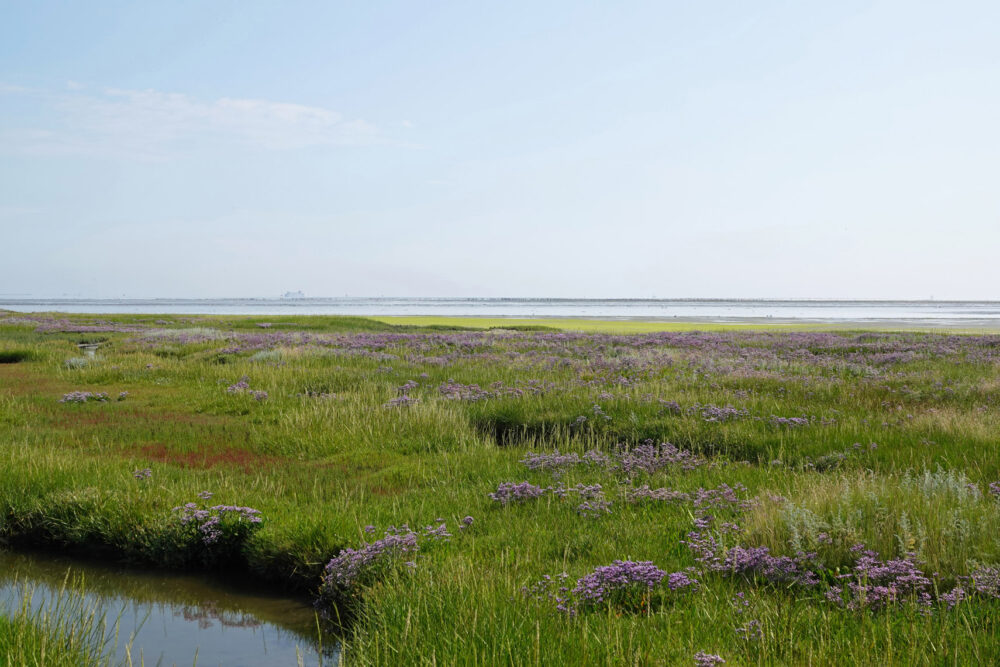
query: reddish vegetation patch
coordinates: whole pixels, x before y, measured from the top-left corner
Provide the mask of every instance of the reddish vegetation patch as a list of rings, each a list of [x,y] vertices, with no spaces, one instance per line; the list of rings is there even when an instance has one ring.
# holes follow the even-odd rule
[[[237,448],[209,449],[184,452],[171,450],[161,443],[150,443],[130,452],[134,455],[139,454],[154,461],[176,465],[182,467],[205,469],[220,466],[226,466],[240,468],[245,472],[265,470],[275,465],[279,462],[278,458],[263,455]]]
[[[69,389],[63,391],[67,384],[33,371],[30,367],[19,364],[0,364],[0,388],[7,390],[13,395],[31,395],[45,392],[58,394],[57,399]]]

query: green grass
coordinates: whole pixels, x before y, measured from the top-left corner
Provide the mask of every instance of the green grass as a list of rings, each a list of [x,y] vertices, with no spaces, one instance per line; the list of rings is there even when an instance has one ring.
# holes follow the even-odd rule
[[[35,590],[27,584],[22,586],[21,603],[9,616],[0,616],[0,664],[10,667],[69,667],[111,665],[111,660],[107,650],[114,629],[108,628],[104,618],[98,615],[96,605],[87,603],[81,583],[67,581],[56,595],[35,606],[30,603]]]
[[[852,542],[863,541],[889,558],[915,551],[944,586],[976,568],[1000,563],[1000,506],[986,488],[999,478],[1000,366],[990,355],[1000,337],[961,338],[937,333],[818,333],[818,329],[621,321],[392,318],[58,315],[70,325],[46,326],[47,320],[0,323],[0,350],[24,356],[0,366],[0,538],[169,568],[214,567],[178,529],[172,510],[211,490],[214,502],[255,507],[266,519],[227,567],[292,589],[317,592],[324,565],[341,550],[372,539],[363,528],[448,523],[450,542],[424,541],[413,569],[399,566],[363,590],[343,633],[346,660],[361,664],[691,664],[697,651],[721,654],[731,664],[989,664],[1000,659],[998,602],[979,599],[928,614],[906,607],[856,613],[828,604],[821,593],[704,573],[698,593],[680,600],[662,599],[646,614],[595,611],[570,618],[521,592],[547,574],[568,573],[572,581],[617,559],[650,560],[670,573],[697,565],[682,541],[693,526],[690,503],[626,503],[626,489],[644,484],[687,492],[740,483],[750,496],[785,498],[761,503],[740,517],[744,543],[791,555],[800,547],[816,550],[830,567],[849,567]],[[632,474],[581,465],[560,473],[529,470],[520,462],[528,452],[614,452],[616,444],[647,440],[671,442],[704,458],[706,465]],[[540,486],[600,483],[613,511],[596,519],[580,516],[571,497],[501,507],[487,496],[501,483],[527,480]],[[486,401],[451,400],[438,389],[451,380],[495,393]],[[704,407],[730,405],[746,412],[731,421],[707,421]],[[71,391],[108,392],[108,402],[59,403]],[[751,617],[762,625],[763,638],[747,642],[737,631]],[[244,376],[267,400],[226,390]],[[412,379],[411,407],[385,408]],[[83,342],[101,342],[95,357],[73,363]],[[771,416],[812,418],[800,428],[773,423]],[[77,330],[97,325],[134,327],[146,333]],[[751,601],[751,611],[739,613],[732,601],[739,592]],[[249,337],[288,335],[254,348]],[[139,481],[131,473],[149,467],[152,479]],[[790,346],[788,335],[816,334]],[[469,530],[457,529],[467,514],[475,519]],[[643,339],[659,331],[680,337]],[[738,336],[723,346],[713,336]]]

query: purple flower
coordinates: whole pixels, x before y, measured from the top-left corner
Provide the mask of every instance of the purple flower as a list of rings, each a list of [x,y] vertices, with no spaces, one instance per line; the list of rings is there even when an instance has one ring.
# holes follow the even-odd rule
[[[85,403],[89,401],[102,402],[108,402],[108,394],[105,392],[101,392],[95,393],[87,391],[74,391],[66,394],[63,397],[59,402],[62,403]]]
[[[447,532],[446,523],[442,523],[437,526],[428,526],[424,528],[424,537],[436,540],[441,540],[448,541],[452,535]]]
[[[726,661],[721,656],[713,654],[709,654],[703,651],[700,651],[693,656],[697,667],[713,667],[720,664],[724,664]]]
[[[188,503],[181,507],[175,507],[173,511],[179,514],[179,521],[182,526],[192,526],[205,546],[210,546],[226,538],[226,542],[243,541],[262,521],[260,511],[249,507],[220,505],[201,509],[196,503]],[[206,500],[212,495],[208,492],[203,492],[198,496]]]
[[[415,553],[419,550],[417,534],[404,525],[400,528],[390,527],[385,533],[383,538],[370,543],[363,543],[359,549],[344,549],[326,565],[322,579],[323,595],[327,597],[336,596],[338,591],[349,591],[359,585],[367,583],[392,564],[403,561],[403,557]]]
[[[404,394],[386,402],[383,407],[387,408],[406,407],[419,403],[419,399],[411,397],[408,395]]]
[[[635,562],[617,560],[610,565],[597,567],[594,571],[578,580],[575,587],[571,592],[574,597],[584,607],[602,606],[608,604],[614,604],[631,607],[636,605],[648,607],[647,595],[667,576],[666,572],[658,568],[650,561]]]
[[[227,392],[231,394],[242,393],[249,390],[249,376],[243,376],[240,380],[233,384],[227,387]]]
[[[500,484],[495,492],[488,494],[491,499],[504,505],[514,502],[518,503],[537,498],[544,494],[546,490],[538,486],[533,485],[526,481],[519,483],[506,482]]]
[[[140,481],[152,478],[152,470],[149,468],[145,468],[143,469],[137,469],[132,473],[135,478]]]

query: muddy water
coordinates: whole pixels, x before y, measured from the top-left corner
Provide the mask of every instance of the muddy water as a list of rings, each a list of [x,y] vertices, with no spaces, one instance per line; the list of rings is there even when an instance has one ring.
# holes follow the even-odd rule
[[[116,659],[128,664],[151,666],[192,665],[200,666],[337,665],[339,656],[334,639],[318,634],[315,614],[308,602],[220,582],[204,576],[126,568],[33,552],[29,553],[0,551],[0,613],[20,607],[26,583],[33,592],[33,608],[58,595],[69,573],[72,578],[82,577],[87,603],[97,605],[111,627],[117,622],[117,640],[112,641],[111,650]]]

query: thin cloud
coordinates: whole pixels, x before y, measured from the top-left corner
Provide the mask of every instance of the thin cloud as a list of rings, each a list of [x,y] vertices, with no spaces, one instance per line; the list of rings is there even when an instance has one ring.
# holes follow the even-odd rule
[[[0,94],[22,95],[38,108],[38,116],[47,120],[43,126],[15,127],[3,132],[2,144],[19,152],[38,154],[89,154],[151,158],[162,158],[204,143],[230,143],[270,150],[291,150],[307,148],[372,144],[381,141],[376,127],[365,121],[346,118],[341,114],[326,108],[259,99],[223,98],[205,101],[184,94],[147,90],[106,89],[100,92],[73,90],[58,93],[33,91],[13,86],[0,87]],[[5,122],[10,129],[14,123],[8,118]]]

